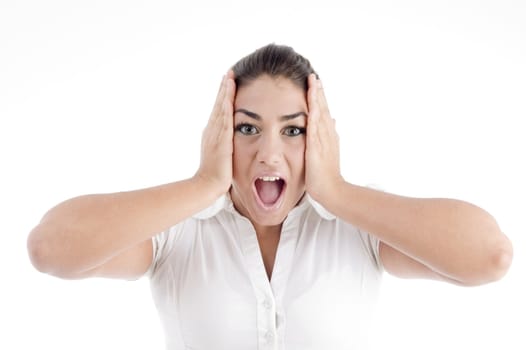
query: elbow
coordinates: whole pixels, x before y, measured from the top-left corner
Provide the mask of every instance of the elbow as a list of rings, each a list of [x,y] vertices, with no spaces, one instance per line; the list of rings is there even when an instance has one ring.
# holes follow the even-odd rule
[[[498,281],[504,277],[508,271],[511,266],[513,258],[513,247],[511,241],[503,234],[501,234],[500,242],[494,249],[491,256],[490,261],[490,266],[489,270],[491,271],[490,278],[491,276],[490,282]]]
[[[65,264],[64,261],[65,257],[59,253],[64,250],[57,246],[53,243],[53,239],[46,237],[45,227],[39,225],[32,230],[27,239],[27,251],[30,262],[37,271],[51,275],[59,278],[70,279],[75,274],[67,266],[71,264]]]
[[[473,252],[478,252],[473,255],[472,266],[472,273],[468,275],[465,285],[481,285],[496,282],[502,279],[507,273],[512,263],[513,257],[513,247],[511,242],[507,236],[502,232],[493,216],[483,211],[483,216],[478,218],[478,241],[475,245]]]
[[[29,234],[27,241],[27,248],[28,254],[30,261],[34,268],[40,272],[45,273],[50,273],[49,245],[47,241],[43,238],[38,226]]]
[[[467,286],[476,286],[496,282],[502,279],[507,273],[512,263],[513,257],[513,247],[509,239],[505,235],[501,234],[499,236],[498,242],[494,244],[490,247],[479,265],[478,272],[472,274],[462,283]]]
[[[46,227],[42,225],[39,225],[33,229],[29,235],[27,241],[27,250],[30,262],[37,271],[58,277],[62,277],[60,273],[60,262],[59,250],[54,248],[53,239],[48,237],[46,233]]]

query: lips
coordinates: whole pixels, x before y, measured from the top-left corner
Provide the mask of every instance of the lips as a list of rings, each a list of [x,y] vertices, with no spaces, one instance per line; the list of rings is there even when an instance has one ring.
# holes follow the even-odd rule
[[[270,175],[262,175],[258,177],[254,181],[254,189],[256,197],[258,202],[263,208],[268,209],[273,209],[279,206],[281,202],[286,185],[286,181],[282,178],[275,174]]]

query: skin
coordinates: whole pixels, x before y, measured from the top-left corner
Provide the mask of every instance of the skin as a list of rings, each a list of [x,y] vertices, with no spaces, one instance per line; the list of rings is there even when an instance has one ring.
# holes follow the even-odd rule
[[[338,135],[320,82],[311,74],[307,94],[287,80],[261,77],[236,92],[232,71],[223,78],[212,113],[203,134],[200,166],[194,176],[185,180],[135,191],[83,196],[68,200],[51,209],[28,236],[28,249],[31,260],[38,270],[63,278],[107,277],[120,278],[135,278],[142,275],[150,265],[152,257],[151,237],[211,205],[219,197],[230,191],[235,207],[254,224],[269,279],[271,274],[281,226],[284,219],[305,192],[335,215],[376,236],[381,240],[380,255],[385,270],[396,276],[438,279],[461,285],[477,285],[498,280],[505,274],[511,263],[513,252],[511,244],[490,214],[472,204],[452,199],[434,198],[409,198],[357,186],[346,181],[340,173]],[[287,181],[282,206],[266,213],[257,205],[252,187],[254,176],[267,171],[279,171]],[[248,136],[234,131],[234,125],[248,121],[259,130],[257,134]],[[282,133],[291,125],[307,128],[306,134],[292,137]],[[279,116],[307,111],[308,117],[300,116],[284,123]],[[256,113],[262,118],[255,120],[238,109]],[[324,169],[322,177],[317,169]]]
[[[340,171],[339,162],[339,145],[334,121],[331,117],[321,82],[311,75],[309,81],[308,103],[309,107],[309,123],[306,152],[306,189],[309,194],[333,214],[380,238],[380,256],[385,270],[396,276],[406,278],[425,278],[441,280],[464,286],[478,285],[498,280],[506,273],[512,261],[513,249],[510,241],[501,231],[493,217],[482,209],[472,204],[459,200],[440,198],[409,198],[361,187],[345,181]],[[325,169],[323,179],[318,176],[316,169]]]
[[[29,257],[35,268],[41,272],[67,279],[75,279],[91,277],[103,277],[129,279],[137,278],[146,272],[152,262],[152,245],[151,238],[156,234],[208,207],[220,196],[229,190],[232,180],[232,170],[233,104],[235,93],[235,85],[232,71],[223,77],[207,127],[203,130],[201,160],[200,165],[195,175],[188,179],[148,188],[124,192],[85,195],[69,199],[50,209],[28,236],[27,245]]]
[[[305,192],[305,169],[304,158],[306,137],[305,133],[308,109],[304,91],[285,78],[274,78],[264,75],[237,91],[234,112],[234,130],[233,179],[230,193],[235,207],[239,212],[250,220],[255,228],[268,277],[270,279],[281,230],[281,224],[303,196]],[[254,189],[254,179],[270,174],[277,175],[286,181],[279,205],[272,210],[261,205],[257,198],[257,193]]]
[[[237,92],[234,119],[235,128],[243,128],[234,132],[233,177],[231,196],[237,210],[251,220],[257,232],[262,233],[278,229],[288,214],[305,193],[304,168],[305,133],[307,114],[307,106],[304,92],[287,79],[274,79],[268,76],[263,76]],[[276,209],[270,211],[258,204],[257,196],[253,189],[254,179],[267,174],[279,174],[286,182],[281,205]],[[283,119],[283,116],[293,116],[293,119]]]
[[[234,110],[260,111],[261,119],[256,123],[257,135],[234,135],[234,180],[232,190],[234,203],[240,212],[251,220],[256,230],[269,279],[279,239],[280,224],[302,195],[304,190],[327,209],[341,218],[380,238],[380,256],[385,269],[392,274],[401,277],[414,277],[436,279],[462,285],[477,285],[500,278],[507,270],[511,262],[512,249],[509,240],[501,232],[494,218],[483,210],[469,203],[457,200],[436,198],[427,199],[411,198],[389,194],[354,185],[345,181],[340,171],[339,160],[339,140],[334,121],[331,117],[321,81],[310,75],[306,101],[302,90],[286,79],[263,76],[238,91]],[[278,210],[267,212],[259,207],[251,189],[253,174],[258,174],[261,168],[281,171],[290,176],[286,183],[294,189],[286,191],[284,205]],[[291,138],[282,134],[288,123],[280,121],[279,116],[304,111],[305,103],[308,110],[308,118],[298,118],[300,128],[307,122],[307,135]],[[254,122],[244,113],[235,113],[235,123]],[[324,169],[322,177],[318,169]]]

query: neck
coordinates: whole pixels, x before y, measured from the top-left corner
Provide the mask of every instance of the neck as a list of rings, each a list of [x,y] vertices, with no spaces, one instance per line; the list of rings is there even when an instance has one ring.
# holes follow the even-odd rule
[[[281,232],[282,224],[277,225],[267,226],[260,225],[250,220],[252,223],[256,232],[258,239],[265,239],[273,237],[279,237],[279,236]]]

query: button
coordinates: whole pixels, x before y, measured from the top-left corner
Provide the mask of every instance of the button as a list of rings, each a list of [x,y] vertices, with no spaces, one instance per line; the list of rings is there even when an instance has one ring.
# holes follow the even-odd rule
[[[268,299],[267,299],[263,302],[263,306],[267,309],[271,309],[272,307],[272,302]]]
[[[265,341],[269,343],[273,341],[274,337],[273,332],[269,331],[267,331],[264,336],[265,340]]]

